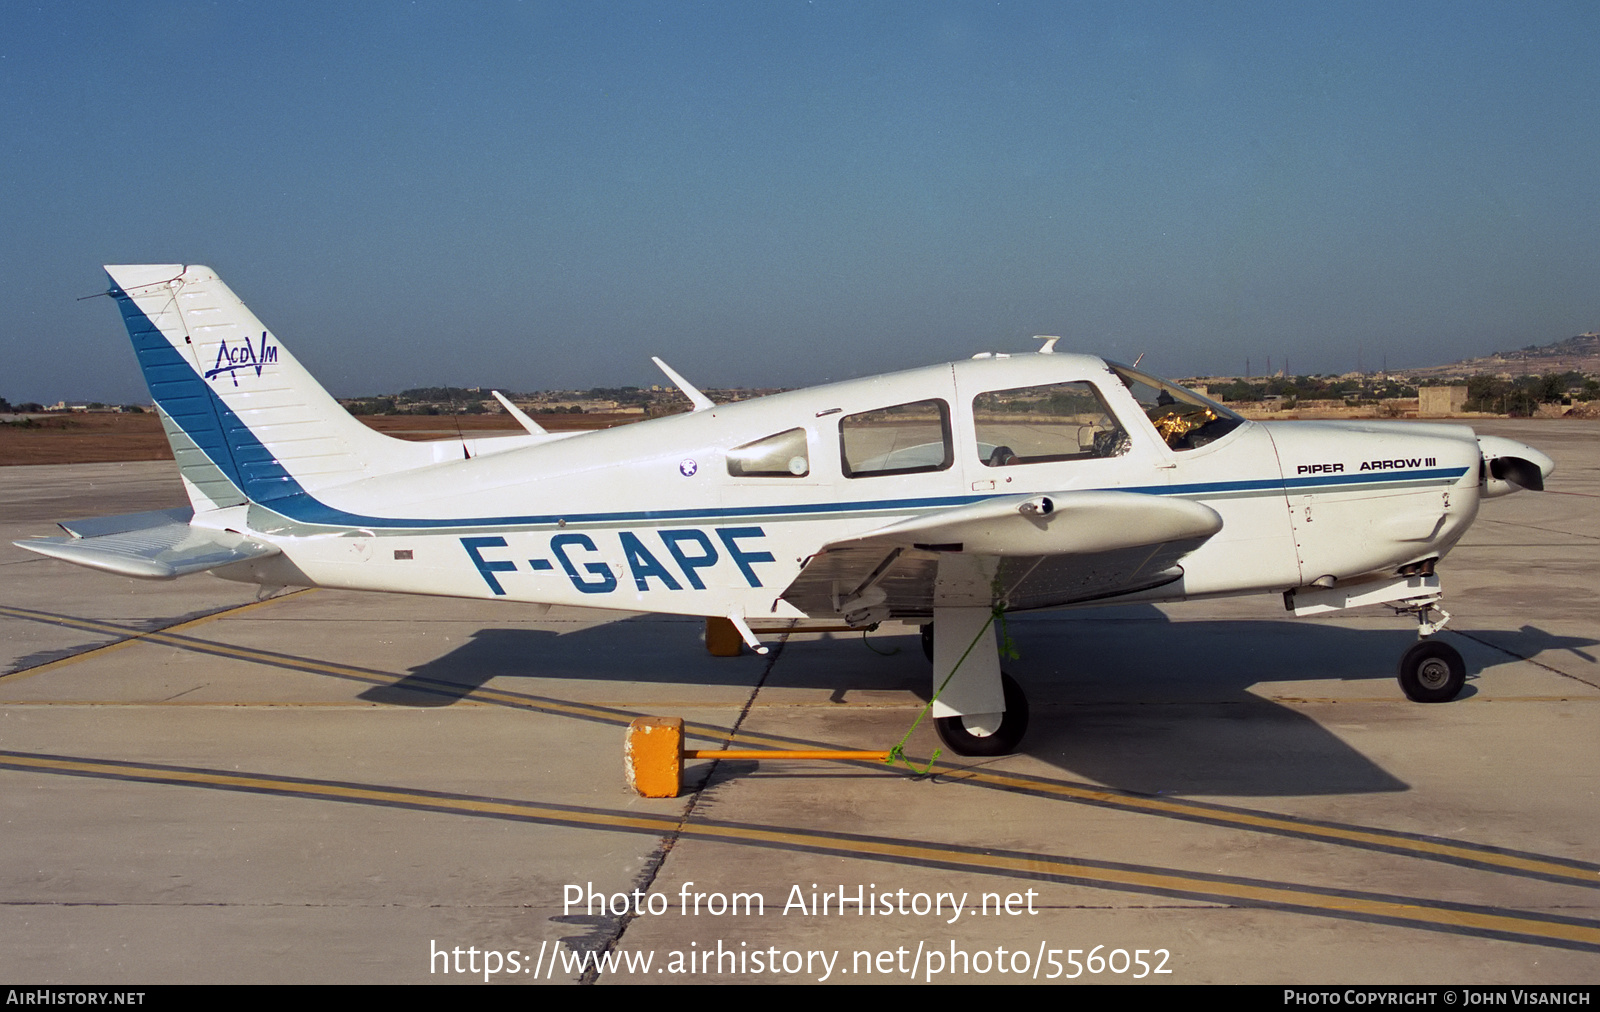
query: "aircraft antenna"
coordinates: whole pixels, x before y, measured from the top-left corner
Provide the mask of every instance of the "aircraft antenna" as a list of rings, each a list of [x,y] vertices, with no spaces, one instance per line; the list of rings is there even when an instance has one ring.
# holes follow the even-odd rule
[[[689,398],[694,412],[715,407],[714,403],[658,357],[652,356],[652,362]]]
[[[1038,354],[1053,354],[1056,343],[1060,340],[1060,336],[1042,335],[1034,335],[1034,339],[1045,342],[1039,350]]]
[[[471,455],[469,447],[464,435],[460,420],[460,415],[454,395],[452,394],[450,400],[452,419],[457,429],[459,439],[463,448],[463,459],[471,459]]]
[[[1141,352],[1133,364],[1133,368],[1137,368],[1139,364],[1144,356],[1145,352]]]
[[[547,435],[547,431],[497,390],[491,390],[492,394],[515,420],[520,424],[530,433],[536,435]]]

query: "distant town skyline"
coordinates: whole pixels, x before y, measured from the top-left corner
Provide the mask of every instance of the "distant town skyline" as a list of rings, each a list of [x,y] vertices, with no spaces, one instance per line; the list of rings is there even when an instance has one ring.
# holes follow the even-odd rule
[[[111,300],[75,301],[105,288],[100,263],[209,264],[332,392],[347,397],[435,384],[538,390],[660,383],[652,353],[703,387],[804,386],[995,351],[1032,350],[1032,334],[1061,334],[1061,349],[1108,355],[1169,375],[1230,374],[1286,354],[1301,373],[1412,368],[1560,339],[1599,327],[1600,65],[1591,52],[1600,13],[1592,4],[1432,3],[1339,5],[779,2],[237,4],[159,0],[10,6],[0,51],[5,286],[0,286],[0,397],[133,403],[147,397]]]

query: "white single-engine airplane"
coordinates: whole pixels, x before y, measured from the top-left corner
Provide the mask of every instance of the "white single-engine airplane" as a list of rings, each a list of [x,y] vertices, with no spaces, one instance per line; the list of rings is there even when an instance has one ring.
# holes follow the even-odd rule
[[[1278,592],[1297,616],[1378,603],[1417,616],[1421,638],[1400,661],[1399,683],[1413,701],[1452,700],[1464,684],[1465,666],[1456,650],[1430,636],[1445,624],[1435,563],[1461,539],[1483,499],[1542,486],[1554,463],[1531,447],[1455,425],[1369,422],[1252,423],[1196,393],[1099,357],[1060,353],[998,354],[717,406],[657,359],[694,406],[691,412],[598,432],[548,433],[508,403],[527,435],[417,443],[377,434],[344,411],[208,267],[169,264],[106,267],[193,508],[62,523],[69,536],[16,542],[34,552],[120,574],[162,579],[198,572],[269,587],[320,586],[726,618],[752,648],[765,653],[748,620],[824,618],[862,628],[890,619],[921,624],[933,666],[937,731],[961,755],[1011,752],[1027,729],[1026,697],[1000,666],[993,615],[1005,611]]]

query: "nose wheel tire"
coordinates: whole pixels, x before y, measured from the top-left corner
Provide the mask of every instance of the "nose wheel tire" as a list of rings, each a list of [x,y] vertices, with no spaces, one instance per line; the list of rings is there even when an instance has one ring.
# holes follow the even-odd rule
[[[992,735],[978,735],[968,730],[961,717],[937,718],[935,722],[937,733],[946,746],[958,755],[976,757],[991,757],[1013,753],[1026,733],[1029,717],[1027,698],[1018,683],[1008,674],[1001,673],[1005,707],[1001,725]]]
[[[1464,686],[1466,673],[1464,662],[1459,652],[1446,643],[1431,639],[1423,639],[1406,651],[1399,664],[1398,681],[1405,695],[1413,701],[1424,703],[1448,702],[1456,697]]]

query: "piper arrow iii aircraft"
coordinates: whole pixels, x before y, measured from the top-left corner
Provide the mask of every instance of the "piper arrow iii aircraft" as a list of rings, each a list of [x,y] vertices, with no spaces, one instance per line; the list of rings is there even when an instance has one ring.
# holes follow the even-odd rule
[[[993,616],[1004,611],[1278,592],[1297,616],[1378,603],[1417,617],[1420,639],[1400,660],[1399,683],[1413,701],[1452,700],[1466,678],[1460,654],[1433,636],[1446,622],[1435,565],[1462,537],[1484,499],[1542,486],[1554,463],[1537,449],[1455,425],[1370,422],[1252,423],[1207,398],[1132,368],[1085,355],[1055,353],[1053,337],[1037,353],[997,354],[719,406],[657,359],[694,410],[609,430],[550,434],[501,397],[525,435],[415,443],[378,434],[348,415],[208,267],[172,264],[106,267],[192,507],[61,524],[69,536],[18,541],[20,548],[118,574],[161,579],[202,572],[272,588],[315,586],[703,616],[730,622],[752,649],[765,652],[749,620],[826,619],[862,628],[890,620],[920,624],[933,667],[936,728],[960,755],[1001,755],[1019,744],[1029,717],[1024,692],[1001,668]]]

